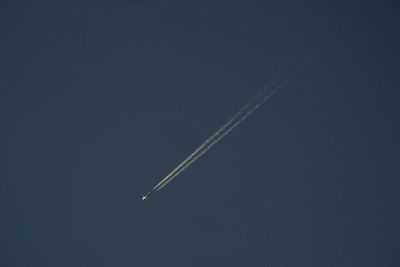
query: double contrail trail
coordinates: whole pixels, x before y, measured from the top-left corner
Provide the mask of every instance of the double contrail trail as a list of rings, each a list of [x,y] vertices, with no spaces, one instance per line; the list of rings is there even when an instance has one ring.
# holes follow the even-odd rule
[[[152,188],[149,192],[142,196],[142,200],[146,200],[152,192],[155,192],[160,190],[173,180],[180,174],[221,140],[238,126],[271,97],[283,86],[292,79],[297,72],[297,70],[290,75],[287,75],[281,82],[271,89],[274,80],[270,82],[270,84],[264,87],[256,96],[251,99],[219,129],[206,140],[165,177]],[[302,65],[303,67],[307,62]]]

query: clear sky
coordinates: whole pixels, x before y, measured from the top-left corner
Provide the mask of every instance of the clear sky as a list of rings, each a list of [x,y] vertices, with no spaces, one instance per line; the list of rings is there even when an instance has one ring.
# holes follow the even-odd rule
[[[0,266],[178,266],[399,266],[400,220],[398,212],[399,194],[400,105],[399,5],[394,1],[300,1],[278,0],[267,1],[113,0],[28,1],[6,0],[0,3],[0,166]],[[270,79],[310,58],[310,64],[236,130],[171,183],[146,201],[140,200],[143,195],[231,116]]]

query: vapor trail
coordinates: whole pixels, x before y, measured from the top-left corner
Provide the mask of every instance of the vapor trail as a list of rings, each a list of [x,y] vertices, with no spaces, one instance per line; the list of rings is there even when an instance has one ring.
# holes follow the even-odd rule
[[[175,178],[182,172],[185,170],[193,163],[203,155],[222,139],[232,131],[251,115],[255,111],[271,97],[286,83],[294,76],[292,74],[290,77],[281,82],[278,86],[265,96],[256,104],[250,109],[241,117],[233,124],[211,142],[202,150],[198,154],[185,164],[175,173],[169,177],[164,178],[158,185],[157,183],[157,188],[153,188],[154,191],[159,191]]]
[[[299,68],[289,75],[267,94],[265,96],[266,91],[270,86],[265,87],[254,97],[249,101],[230,119],[219,129],[213,134],[204,142],[192,153],[185,159],[172,171],[164,178],[158,183],[146,194],[142,198],[143,200],[147,199],[150,193],[161,190],[163,188],[185,170],[192,164],[209,150],[223,138],[237,127],[279,90],[283,86],[293,78],[297,72]],[[304,62],[301,67],[305,66],[309,62]]]
[[[186,165],[189,161],[193,159],[196,155],[198,153],[204,148],[215,138],[219,135],[234,121],[247,109],[250,104],[248,103],[243,107],[229,120],[219,129],[213,134],[205,141],[192,153],[184,160],[173,170],[164,178],[157,184],[154,186],[152,190],[157,190],[157,188],[167,180],[173,176],[175,175],[175,173],[179,171],[179,169]]]
[[[230,119],[220,128],[205,141],[193,152],[174,169],[164,178],[158,183],[157,183],[149,193],[152,191],[158,191],[160,186],[162,186],[165,182],[179,174],[181,171],[179,170],[183,167],[187,168],[184,166],[193,160],[193,159],[197,158],[197,154],[209,145],[216,138],[221,134],[237,119],[244,113],[249,109],[253,103],[255,101],[268,89],[277,78],[275,78],[264,87],[256,96],[251,99],[242,107],[238,111],[234,116]]]

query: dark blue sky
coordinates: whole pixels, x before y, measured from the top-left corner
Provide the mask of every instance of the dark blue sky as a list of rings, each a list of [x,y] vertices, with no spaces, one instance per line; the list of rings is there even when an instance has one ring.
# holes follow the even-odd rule
[[[399,101],[400,69],[399,9],[395,1],[233,1],[141,0],[19,1],[7,0],[0,3],[0,207],[3,213],[0,222],[0,266],[357,266],[399,266],[400,220],[398,212],[400,111]],[[308,58],[312,62],[241,126],[163,190],[144,202],[139,198],[190,153],[267,82],[286,69],[290,69]]]

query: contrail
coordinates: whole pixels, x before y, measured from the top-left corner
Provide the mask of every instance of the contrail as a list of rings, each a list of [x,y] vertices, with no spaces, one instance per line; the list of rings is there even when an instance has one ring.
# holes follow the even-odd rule
[[[163,188],[185,170],[192,164],[209,150],[223,138],[237,127],[279,90],[283,86],[293,78],[297,72],[299,68],[292,73],[292,74],[288,76],[282,81],[273,89],[269,93],[265,95],[267,89],[268,89],[275,79],[266,86],[254,97],[250,100],[230,119],[204,142],[192,153],[186,158],[174,169],[164,178],[158,183],[146,194],[142,196],[142,200],[146,200],[152,192],[161,190]],[[301,67],[303,67],[309,62],[304,62]],[[255,101],[260,100],[257,102]]]
[[[164,187],[182,172],[185,170],[193,163],[209,150],[223,138],[238,126],[246,119],[260,106],[273,95],[276,91],[276,89],[269,94],[261,101],[256,105],[244,114],[243,116],[224,132],[222,133],[199,153],[188,162],[181,168],[171,176],[167,179],[164,178],[163,181],[158,184],[157,188],[154,188],[155,192],[160,190]]]
[[[153,190],[157,190],[159,186],[160,186],[167,180],[173,176],[184,166],[190,161],[203,149],[214,139],[219,135],[235,120],[248,108],[249,104],[248,104],[243,107],[228,121],[219,129],[204,142],[192,153],[183,161],[172,171],[164,178],[157,184],[154,186]]]
[[[223,132],[219,135],[194,157],[188,161],[178,171],[174,173],[170,176],[163,179],[152,191],[159,191],[164,187],[182,172],[188,168],[188,167],[209,150],[216,144],[224,137],[232,131],[238,126],[245,120],[257,109],[278,91],[283,85],[289,81],[291,77],[290,77],[282,82],[274,89],[249,110],[233,124]]]
[[[230,119],[220,128],[205,141],[192,153],[184,160],[173,170],[164,178],[157,184],[153,188],[151,191],[162,189],[158,187],[163,185],[166,181],[180,173],[180,169],[183,167],[195,158],[197,158],[197,154],[204,149],[217,137],[221,134],[237,119],[244,113],[249,109],[253,103],[255,101],[268,89],[277,78],[273,80],[263,88],[261,92],[260,92],[254,97],[247,102],[244,106],[240,108],[238,112]]]
[[[208,147],[208,145],[213,144],[213,141],[219,136],[236,120],[251,107],[251,106],[273,83],[278,77],[275,77],[272,81],[267,84],[256,96],[251,99],[242,107],[238,111],[235,115],[231,118],[220,128],[206,140],[193,152],[186,158],[174,169],[164,178],[151,189],[147,194],[143,195],[142,199],[147,199],[147,198],[151,192],[160,190],[163,187],[184,170],[189,166],[187,164],[191,165],[193,159],[198,158],[198,154],[204,149]],[[204,154],[205,153],[201,153],[200,156]]]

